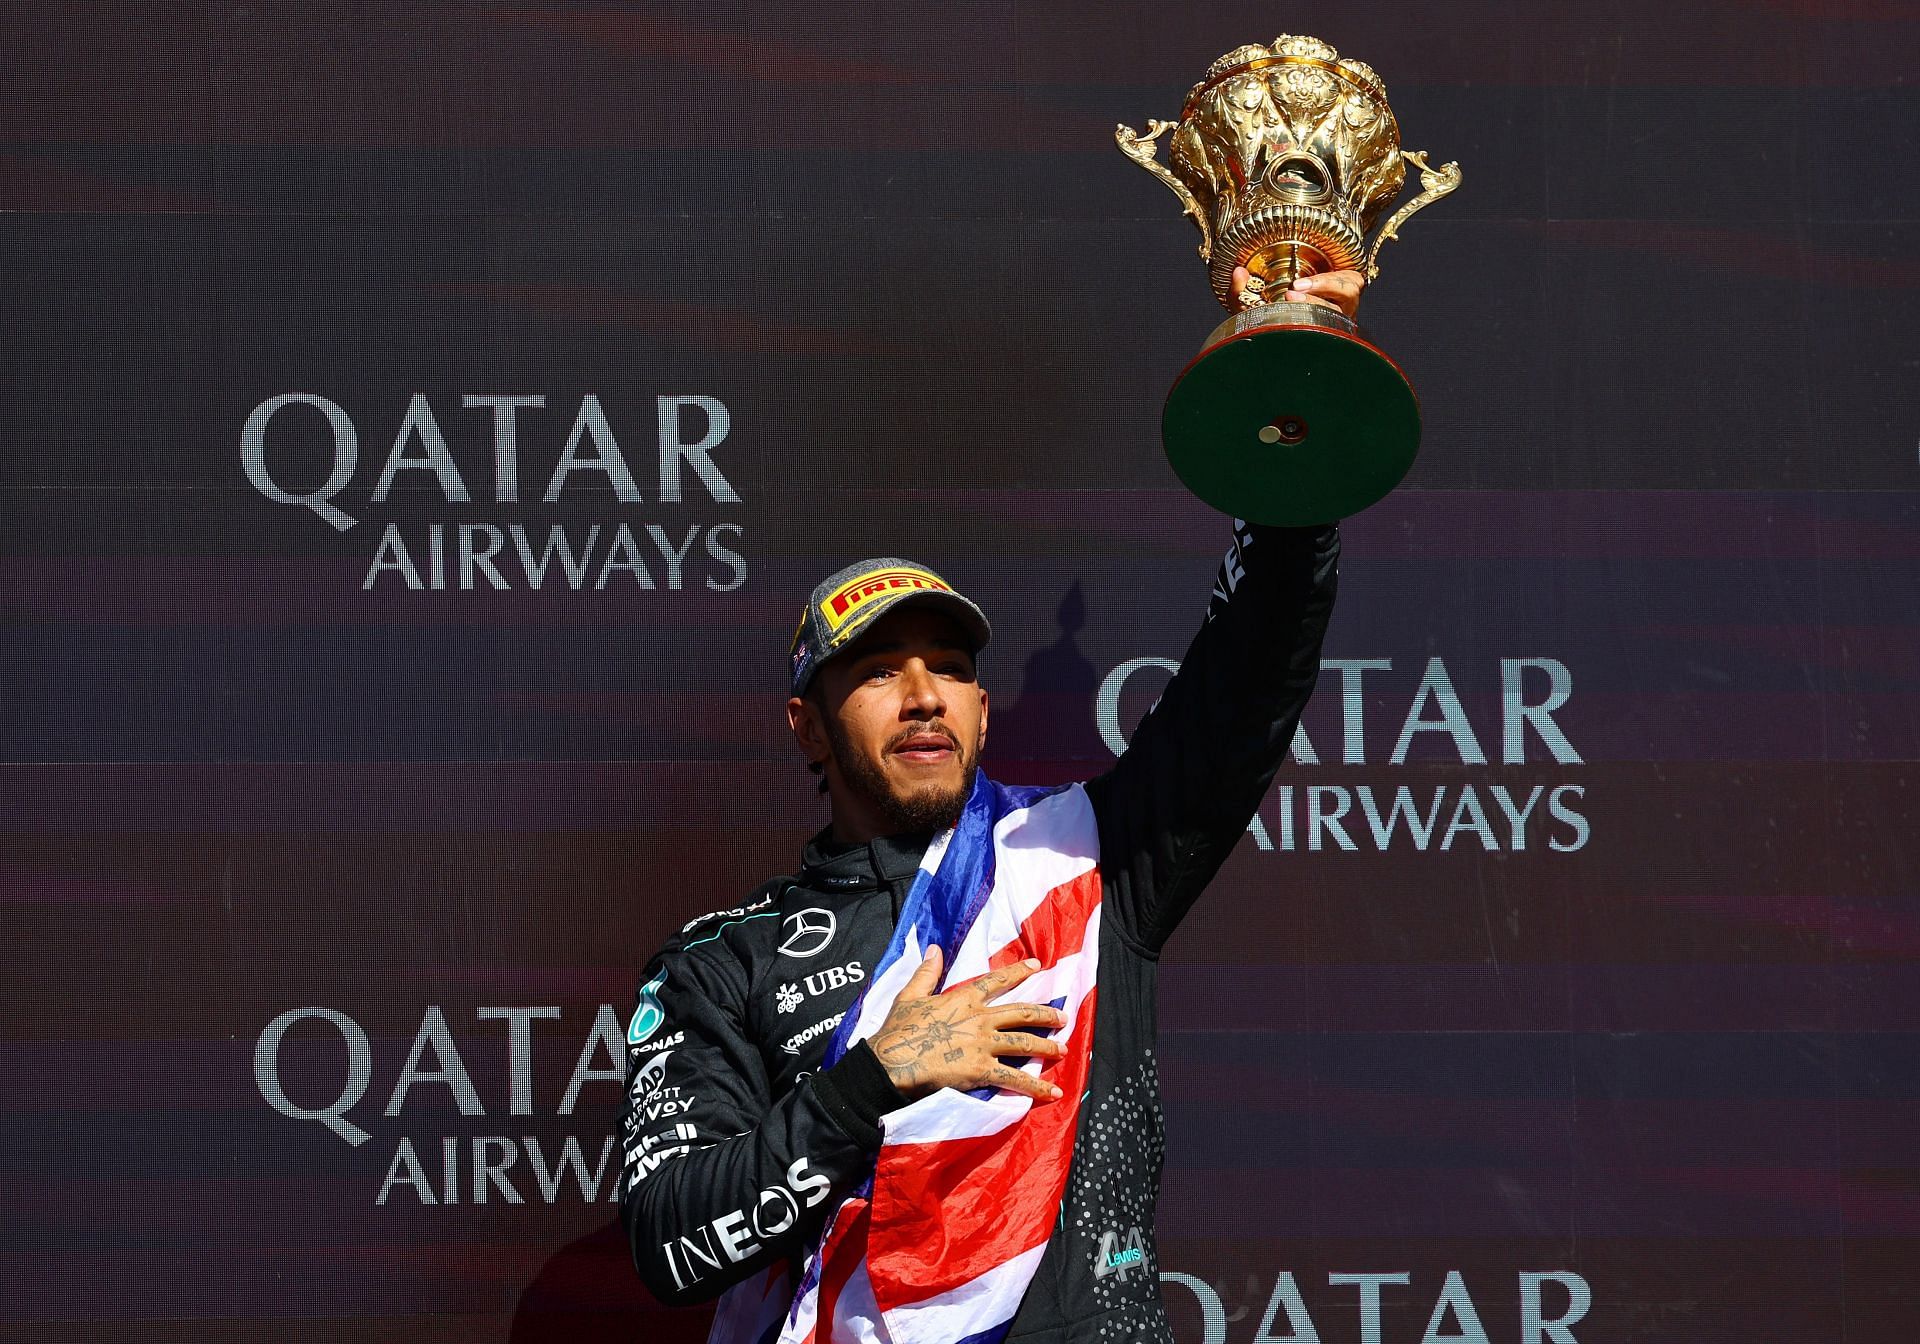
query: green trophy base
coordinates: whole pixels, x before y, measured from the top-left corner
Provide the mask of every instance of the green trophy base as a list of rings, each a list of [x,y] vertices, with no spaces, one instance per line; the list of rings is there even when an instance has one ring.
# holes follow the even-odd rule
[[[1239,519],[1275,526],[1315,526],[1352,515],[1383,498],[1405,477],[1416,457],[1421,433],[1418,403],[1410,383],[1389,357],[1361,337],[1351,318],[1318,304],[1285,302],[1250,308],[1223,323],[1170,389],[1163,413],[1163,441],[1169,461],[1185,486],[1204,502]]]

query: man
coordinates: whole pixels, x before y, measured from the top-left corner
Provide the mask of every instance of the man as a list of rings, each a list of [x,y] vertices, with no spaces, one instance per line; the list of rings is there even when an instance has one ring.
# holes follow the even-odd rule
[[[725,1291],[715,1341],[816,1340],[1167,1341],[1152,1234],[1163,1140],[1154,1059],[1156,961],[1169,936],[1240,837],[1277,770],[1314,683],[1336,578],[1338,530],[1239,527],[1184,663],[1111,771],[1068,792],[1008,791],[975,777],[990,714],[974,663],[991,630],[979,608],[929,571],[898,561],[863,561],[817,587],[795,639],[787,721],[829,799],[832,822],[805,846],[799,873],[770,881],[740,906],[692,921],[647,965],[629,1035],[622,1213],[638,1272],[660,1301],[691,1304]],[[1057,945],[1013,917],[987,938],[991,959],[928,913],[940,890],[989,890],[985,926],[1000,890],[1031,881],[1081,902]],[[1355,310],[1361,277],[1343,271],[1299,281],[1289,298]],[[1006,834],[1045,810],[1064,821],[1023,851]],[[1076,990],[1061,987],[1068,961],[1090,978]],[[921,1295],[952,1312],[912,1315]],[[963,861],[979,872],[948,880]]]

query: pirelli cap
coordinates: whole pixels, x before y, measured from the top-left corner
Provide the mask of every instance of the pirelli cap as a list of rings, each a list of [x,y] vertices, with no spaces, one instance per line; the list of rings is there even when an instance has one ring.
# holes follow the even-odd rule
[[[990,642],[991,628],[982,610],[930,569],[894,556],[859,561],[830,576],[813,590],[790,648],[790,694],[801,696],[819,665],[846,648],[880,614],[906,602],[935,607],[953,617],[971,637],[976,651]]]

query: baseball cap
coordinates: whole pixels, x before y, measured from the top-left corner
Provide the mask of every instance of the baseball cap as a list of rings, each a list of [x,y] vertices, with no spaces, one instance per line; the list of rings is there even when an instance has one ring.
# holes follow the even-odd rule
[[[990,641],[991,627],[982,610],[931,569],[896,557],[882,557],[859,561],[828,577],[813,589],[790,647],[790,694],[801,696],[820,664],[847,648],[876,617],[907,602],[936,608],[952,616],[971,637],[976,652]]]

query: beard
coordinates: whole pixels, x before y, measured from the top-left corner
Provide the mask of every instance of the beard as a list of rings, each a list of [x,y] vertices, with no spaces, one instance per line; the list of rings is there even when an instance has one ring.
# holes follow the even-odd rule
[[[848,788],[872,806],[887,827],[887,834],[936,832],[955,825],[973,788],[978,768],[978,749],[966,750],[943,725],[933,728],[952,739],[963,768],[956,785],[923,787],[906,796],[900,796],[881,765],[855,749],[833,716],[826,716],[825,724],[839,775]]]

